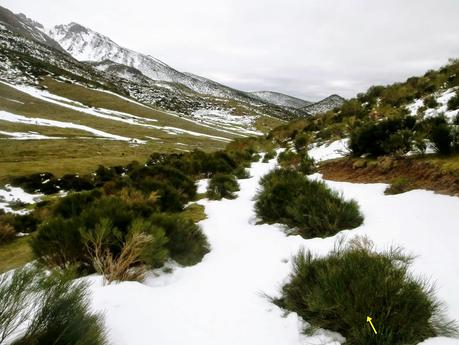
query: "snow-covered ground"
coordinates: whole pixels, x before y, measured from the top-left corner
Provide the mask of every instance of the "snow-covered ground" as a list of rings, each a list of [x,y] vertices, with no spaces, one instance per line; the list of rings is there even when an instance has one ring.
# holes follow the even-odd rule
[[[427,109],[425,111],[425,116],[430,117],[436,116],[442,114],[444,114],[451,121],[455,116],[459,114],[459,110],[449,110],[447,105],[449,100],[456,94],[458,88],[451,88],[442,92],[438,92],[433,95],[438,103],[438,107]],[[419,109],[424,105],[424,101],[421,99],[417,99],[407,106],[407,108],[411,115],[416,115]]]
[[[308,152],[309,156],[318,162],[319,161],[334,159],[342,157],[349,153],[348,145],[349,139],[343,139],[335,141],[330,143],[326,143],[321,145],[313,144],[312,148]]]
[[[417,190],[398,195],[388,196],[384,195],[385,184],[356,184],[326,181],[331,187],[342,192],[346,198],[353,198],[358,201],[365,216],[365,223],[357,229],[343,232],[331,238],[305,240],[298,236],[286,236],[279,225],[256,225],[253,202],[260,178],[275,166],[275,161],[268,163],[254,163],[250,171],[252,178],[240,181],[241,190],[236,200],[210,201],[205,199],[199,202],[205,206],[208,218],[200,223],[210,242],[212,249],[198,265],[186,268],[176,268],[174,272],[147,279],[145,283],[127,282],[102,287],[100,277],[87,278],[92,281],[92,303],[95,310],[104,311],[110,339],[114,345],[147,345],[151,344],[184,345],[270,345],[339,344],[345,341],[339,335],[323,331],[308,337],[301,334],[304,323],[297,315],[292,313],[285,317],[283,311],[270,303],[262,294],[277,295],[280,287],[291,271],[290,259],[302,246],[320,255],[328,253],[340,236],[368,235],[380,249],[393,245],[401,245],[410,253],[418,256],[413,267],[413,273],[424,275],[437,282],[439,297],[447,303],[450,317],[459,319],[459,280],[457,276],[459,254],[457,250],[459,215],[459,198],[440,195],[425,191]],[[457,339],[436,338],[424,342],[423,345],[442,345],[459,344]],[[331,154],[317,151],[315,157],[327,157]],[[199,183],[199,191],[205,190],[206,181]],[[365,324],[365,314],[361,321]],[[311,178],[321,178],[317,175]]]
[[[36,132],[28,131],[30,132],[14,132],[0,131],[0,135],[2,135],[6,136],[10,139],[19,140],[44,140],[61,139],[65,139],[65,137],[53,137],[42,135]]]
[[[0,209],[7,212],[23,214],[27,212],[23,210],[15,211],[11,208],[11,204],[17,202],[25,204],[30,204],[38,202],[43,195],[44,194],[30,194],[26,192],[21,188],[7,185],[0,189]]]
[[[198,122],[208,126],[215,127],[233,134],[238,134],[242,133],[248,135],[262,135],[263,133],[255,129],[254,124],[257,118],[256,116],[240,115],[232,115],[228,110],[208,109],[200,109],[192,113],[192,118]]]
[[[144,142],[137,139],[129,138],[122,136],[112,134],[102,131],[83,125],[76,124],[68,122],[59,121],[46,119],[42,118],[34,118],[28,117],[21,115],[14,114],[4,111],[0,111],[0,120],[9,122],[51,127],[67,128],[76,129],[91,133],[99,137],[115,140],[125,141],[129,141]]]

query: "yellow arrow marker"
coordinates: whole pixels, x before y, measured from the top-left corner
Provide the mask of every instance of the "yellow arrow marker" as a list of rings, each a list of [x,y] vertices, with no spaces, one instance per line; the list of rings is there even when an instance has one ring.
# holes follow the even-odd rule
[[[367,317],[367,322],[369,322],[375,334],[377,334],[377,332],[372,322],[372,318],[368,316]]]

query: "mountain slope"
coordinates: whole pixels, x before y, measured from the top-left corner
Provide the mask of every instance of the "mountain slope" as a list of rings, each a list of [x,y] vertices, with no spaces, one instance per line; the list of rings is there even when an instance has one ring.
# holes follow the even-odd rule
[[[316,103],[311,104],[301,108],[301,110],[308,112],[309,114],[316,115],[314,114],[325,112],[341,106],[344,104],[345,100],[344,98],[338,95],[334,94]]]
[[[182,94],[154,84],[152,80],[140,74],[138,82],[133,82],[108,72],[98,70],[89,64],[79,62],[68,54],[52,47],[49,40],[39,40],[12,30],[3,23],[0,27],[0,177],[48,170],[60,173],[91,171],[99,164],[125,164],[134,160],[144,161],[152,152],[180,152],[196,149],[213,150],[222,148],[232,139],[261,133],[258,128],[271,128],[282,122],[259,113],[250,113],[248,117],[230,113],[228,108],[220,107],[223,116],[219,118],[201,113],[208,109],[217,109],[218,103],[214,100],[207,100],[183,86]],[[199,117],[194,117],[193,112],[200,110]],[[167,111],[176,108],[184,113]]]
[[[308,101],[277,92],[269,91],[257,91],[249,93],[253,95],[268,102],[275,104],[279,106],[293,108],[298,109],[312,104],[313,102]]]
[[[206,78],[189,73],[183,73],[178,71],[159,60],[148,55],[142,54],[120,46],[108,37],[75,23],[64,25],[58,25],[48,31],[49,35],[55,39],[66,51],[79,61],[89,61],[99,69],[108,71],[115,74],[121,78],[136,82],[141,81],[144,85],[161,87],[161,93],[168,89],[168,99],[174,101],[171,103],[180,103],[180,112],[184,112],[187,106],[183,106],[183,93],[197,100],[202,100],[206,103],[214,103],[204,108],[215,110],[215,102],[219,104],[216,109],[223,107],[234,113],[246,115],[263,113],[283,119],[291,119],[309,115],[302,110],[283,107],[268,102],[248,93],[231,88]],[[151,97],[142,91],[143,101]],[[137,72],[128,68],[133,68],[143,74],[147,78],[142,78]],[[189,115],[199,109],[194,109],[185,113]],[[159,106],[163,107],[164,103],[161,98]],[[128,86],[130,90],[139,88]],[[187,105],[195,102],[190,102],[186,101]],[[153,98],[158,102],[158,97]]]
[[[64,52],[60,45],[44,33],[44,28],[41,24],[34,21],[28,18],[23,14],[19,14],[17,15],[5,8],[0,6],[0,23],[3,27],[8,29],[15,33],[19,34],[27,38],[47,45],[62,52]]]
[[[120,46],[108,37],[96,32],[77,23],[72,23],[65,25],[58,25],[48,31],[49,36],[56,40],[66,51],[79,61],[99,61],[110,60],[116,63],[136,68],[146,76],[154,80],[178,83],[186,86],[196,92],[217,97],[232,98],[246,101],[250,101],[252,97],[242,92],[204,78],[180,72],[169,66],[163,62],[151,56],[139,53]]]

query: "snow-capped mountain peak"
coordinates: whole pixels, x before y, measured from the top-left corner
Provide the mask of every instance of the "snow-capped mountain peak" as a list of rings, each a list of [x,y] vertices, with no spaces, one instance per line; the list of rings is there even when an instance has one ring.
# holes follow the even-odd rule
[[[302,108],[301,109],[308,112],[309,113],[314,115],[315,114],[325,112],[341,106],[345,101],[345,99],[339,95],[333,94],[316,103],[307,106]]]
[[[276,92],[270,91],[256,91],[250,93],[259,98],[279,106],[288,107],[298,109],[306,106],[312,104],[312,102],[308,101],[288,95]]]
[[[148,55],[136,52],[127,48],[122,47],[109,38],[88,28],[76,23],[71,23],[64,25],[58,25],[48,31],[48,35],[58,42],[66,51],[79,61],[89,61],[100,62],[105,60],[109,60],[119,64],[135,68],[151,79],[182,84],[199,93],[226,98],[244,98],[244,100],[250,99],[251,95],[246,95],[239,91],[206,79],[180,72],[158,59]]]
[[[134,52],[127,49],[122,48],[109,38],[77,23],[72,22],[72,23],[64,25],[58,25],[48,30],[48,35],[54,39],[68,52],[76,59],[82,61],[100,61],[109,59],[114,61],[113,57],[117,56],[119,60],[125,59],[125,62],[133,58]],[[128,64],[121,61],[119,63]]]

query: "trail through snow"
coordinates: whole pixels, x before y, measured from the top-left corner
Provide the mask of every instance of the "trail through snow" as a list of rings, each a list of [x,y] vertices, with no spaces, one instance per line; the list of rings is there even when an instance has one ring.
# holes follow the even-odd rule
[[[111,342],[115,345],[148,345],[152,344],[171,345],[271,345],[339,344],[345,341],[340,335],[321,330],[313,336],[307,337],[300,334],[304,324],[294,312],[284,317],[283,311],[270,303],[262,294],[277,295],[280,287],[291,271],[291,257],[303,246],[320,255],[328,254],[339,236],[346,234],[350,236],[366,234],[375,241],[379,250],[393,244],[402,245],[408,252],[419,255],[413,267],[414,273],[425,275],[438,282],[438,296],[448,304],[450,316],[459,320],[459,280],[457,276],[459,232],[456,227],[459,222],[459,198],[450,197],[419,190],[393,196],[384,196],[385,184],[355,184],[335,182],[326,182],[333,188],[342,192],[346,198],[354,198],[358,201],[365,216],[365,224],[357,229],[343,232],[331,238],[305,240],[298,236],[286,236],[279,225],[256,225],[253,207],[253,198],[258,187],[258,179],[275,166],[275,161],[268,163],[254,163],[250,170],[252,178],[240,181],[241,190],[236,200],[211,201],[202,199],[201,204],[205,205],[208,218],[200,223],[210,242],[212,249],[199,265],[186,268],[176,268],[172,274],[165,274],[147,279],[145,283],[127,282],[102,287],[100,277],[92,277],[93,306],[96,310],[105,312],[105,318]],[[442,345],[459,344],[457,339],[436,338],[425,341],[423,345]],[[205,186],[206,180],[200,186],[201,191]],[[363,323],[367,315],[362,315]]]

